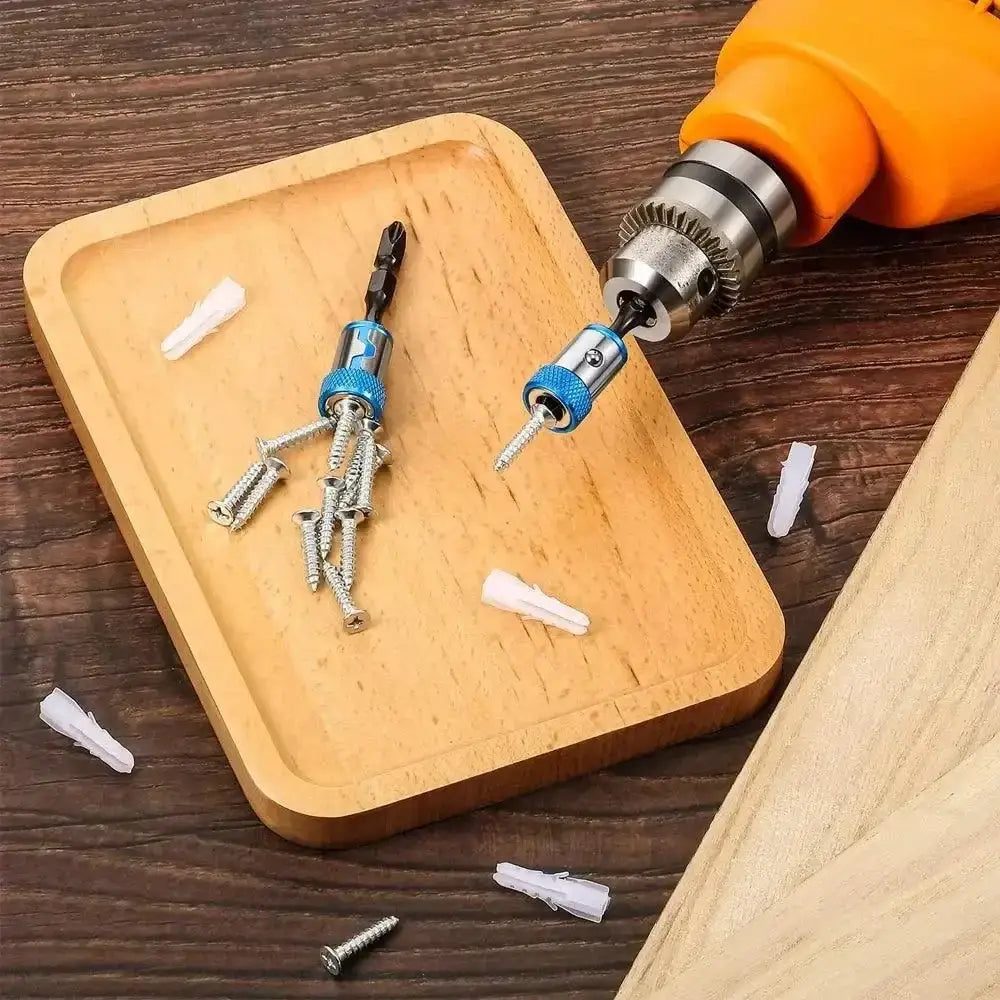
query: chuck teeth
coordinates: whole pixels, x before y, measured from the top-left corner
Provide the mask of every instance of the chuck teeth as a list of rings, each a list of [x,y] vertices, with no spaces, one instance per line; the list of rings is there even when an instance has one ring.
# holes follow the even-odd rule
[[[652,226],[660,226],[672,229],[691,241],[705,254],[715,271],[718,285],[716,294],[708,311],[710,315],[720,315],[728,311],[738,301],[740,294],[740,272],[736,256],[724,246],[721,240],[698,216],[690,215],[673,205],[650,200],[640,203],[627,212],[621,221],[619,229],[619,238],[622,246],[643,230]]]

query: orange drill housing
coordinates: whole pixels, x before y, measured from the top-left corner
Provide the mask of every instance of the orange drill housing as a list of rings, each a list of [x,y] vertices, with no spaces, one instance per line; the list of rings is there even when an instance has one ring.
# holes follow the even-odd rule
[[[718,60],[716,86],[687,118],[681,130],[681,149],[703,139],[725,139],[744,146],[769,161],[784,177],[796,199],[799,221],[794,242],[802,246],[820,240],[847,211],[869,221],[900,228],[916,227],[1000,209],[1000,19],[990,13],[991,0],[758,0],[725,44]]]

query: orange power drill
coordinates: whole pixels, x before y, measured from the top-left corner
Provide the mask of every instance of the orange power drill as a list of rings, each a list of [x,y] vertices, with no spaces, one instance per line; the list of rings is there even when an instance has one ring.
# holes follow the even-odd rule
[[[604,300],[613,320],[586,326],[554,361],[541,367],[526,383],[522,397],[530,419],[495,461],[499,472],[544,428],[561,433],[572,432],[589,413],[594,400],[627,362],[626,334],[653,341],[681,338],[702,316],[726,313],[771,259],[786,246],[809,245],[821,239],[845,213],[892,227],[918,227],[1000,209],[1000,0],[758,0],[721,50],[715,86],[683,123],[680,138],[682,153],[649,196],[625,214],[620,226],[621,246],[603,268]]]

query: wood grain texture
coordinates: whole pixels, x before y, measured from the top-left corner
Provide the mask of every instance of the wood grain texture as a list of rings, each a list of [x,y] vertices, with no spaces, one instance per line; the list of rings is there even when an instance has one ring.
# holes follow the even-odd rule
[[[824,624],[620,992],[621,997],[644,997],[663,985],[675,990],[678,971],[700,967],[703,952],[723,945],[736,930],[787,897],[804,879],[818,871],[826,881],[831,861],[886,816],[1000,732],[1000,533],[995,514],[1000,482],[1000,318],[998,314]]]
[[[3,893],[0,899],[0,991],[9,996],[54,998],[329,997],[316,949],[388,910],[405,918],[397,937],[334,988],[341,997],[610,1000],[753,744],[763,720],[374,845],[329,856],[290,847],[262,828],[246,804],[113,520],[28,334],[22,310],[21,265],[29,246],[48,227],[71,216],[421,116],[460,109],[499,118],[527,139],[596,263],[612,249],[618,216],[656,180],[674,151],[679,122],[710,83],[716,53],[747,4],[680,0],[519,0],[501,5],[450,0],[401,0],[397,3],[241,0],[164,0],[155,10],[131,0],[2,0],[0,9],[0,163],[3,224],[0,228],[0,510],[3,544],[2,750]],[[656,372],[786,610],[788,669],[799,661],[996,309],[999,221],[995,217],[903,234],[847,222],[821,245],[778,261],[734,314],[651,356]],[[108,729],[138,746],[149,765],[126,785],[39,727],[36,705],[55,681],[100,709]],[[489,885],[488,873],[500,859],[591,873],[613,886],[613,906],[599,927],[556,915]],[[781,545],[769,541],[764,526],[780,458],[795,437],[818,443],[816,479],[796,530]]]
[[[602,416],[567,438],[548,435],[503,478],[492,472],[493,458],[523,418],[523,331],[535,329],[537,314],[565,313],[568,323],[536,332],[537,356],[551,357],[601,309],[597,273],[529,150],[511,131],[482,116],[443,114],[72,220],[47,232],[31,249],[23,269],[29,327],[118,522],[240,781],[262,821],[289,839],[315,846],[356,845],[739,722],[761,706],[776,678],[784,637],[782,612],[647,363],[632,362],[602,399]],[[291,473],[246,530],[230,535],[209,519],[205,508],[255,459],[254,430],[269,436],[315,419],[317,386],[341,327],[356,315],[381,229],[399,218],[409,231],[404,275],[387,321],[395,338],[385,423],[395,458],[374,497],[380,515],[362,528],[355,600],[374,617],[371,629],[350,636],[332,594],[305,590],[295,510],[318,505],[328,440],[283,454]],[[582,640],[486,607],[479,598],[483,579],[499,564],[592,613],[592,628]],[[205,291],[212,274],[234,276],[247,288],[247,309],[178,363],[162,358],[158,341]],[[483,204],[490,204],[490,239],[476,232]],[[643,525],[650,508],[663,518]]]
[[[845,1000],[973,1000],[997,996],[1000,979],[1000,738],[993,739],[887,818],[781,900],[722,941],[707,947],[693,965],[651,996],[651,1000],[821,1000],[834,995]]]

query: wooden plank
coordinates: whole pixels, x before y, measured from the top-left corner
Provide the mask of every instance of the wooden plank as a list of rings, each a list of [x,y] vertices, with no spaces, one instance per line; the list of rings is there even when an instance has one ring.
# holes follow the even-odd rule
[[[711,948],[654,997],[658,1000],[843,1000],[970,1000],[997,996],[1000,989],[1000,738],[995,738],[886,819],[778,903]]]
[[[601,413],[571,437],[547,435],[503,478],[492,472],[492,458],[524,418],[519,396],[526,376],[602,310],[594,267],[529,149],[515,134],[484,117],[449,115],[410,123],[70,221],[42,236],[24,264],[29,325],[127,541],[244,788],[262,820],[285,836],[315,845],[359,843],[595,768],[736,721],[760,706],[776,676],[783,638],[782,616],[759,568],[641,354],[601,399]],[[293,476],[248,528],[235,537],[209,521],[204,510],[256,457],[252,439],[315,420],[317,391],[342,325],[358,315],[379,233],[395,217],[410,233],[400,286],[387,321],[396,335],[385,421],[397,460],[378,487],[379,518],[364,527],[356,599],[375,619],[368,632],[347,636],[332,596],[305,589],[293,510],[319,504],[316,477],[326,471],[324,440],[287,456]],[[495,565],[515,572],[591,614],[595,627],[582,641],[481,605],[481,582]],[[247,287],[247,309],[177,363],[162,359],[157,342],[220,277],[229,274]],[[484,205],[490,206],[489,239],[481,227]],[[538,315],[562,317],[540,327]]]
[[[996,509],[1000,488],[1000,316],[990,328],[722,808],[620,990],[619,997],[631,1000],[648,995],[737,929],[781,899],[894,810],[997,733],[1000,723],[1000,536]]]

